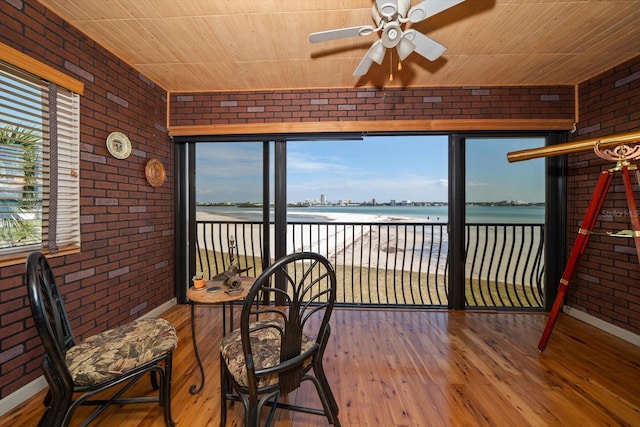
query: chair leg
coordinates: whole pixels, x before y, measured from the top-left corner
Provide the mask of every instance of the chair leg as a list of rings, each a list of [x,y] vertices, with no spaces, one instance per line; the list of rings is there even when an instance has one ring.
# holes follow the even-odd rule
[[[245,407],[245,427],[259,427],[259,423],[260,419],[259,420],[258,404],[257,400],[250,398],[247,405]]]
[[[67,410],[67,407],[60,402],[54,399],[52,399],[38,423],[38,427],[61,426]]]
[[[52,399],[52,395],[51,390],[48,390],[43,400],[43,406],[48,407],[50,404]]]
[[[51,374],[51,369],[47,359],[43,363],[43,372],[49,386],[49,389],[43,403],[45,404],[46,410],[40,420],[38,425],[44,427],[65,425],[64,422],[70,418],[69,410],[72,405],[73,391],[65,389],[65,386],[59,382],[57,378]]]
[[[159,396],[160,405],[163,407],[165,420],[167,427],[172,427],[176,425],[172,418],[171,409],[171,403],[172,371],[172,352],[170,352],[166,355],[164,366],[163,385],[160,389]],[[152,378],[154,378],[153,371],[152,373]]]
[[[150,380],[152,387],[154,390],[158,390],[159,388],[159,384],[157,379],[157,375],[155,371],[151,371],[150,374]]]
[[[314,363],[313,372],[317,381],[312,381],[316,386],[319,395],[326,413],[327,413],[330,423],[337,427],[341,425],[338,418],[339,408],[332,391],[321,363]]]
[[[227,407],[227,398],[228,382],[224,359],[220,354],[220,399],[221,403],[220,412],[220,427],[225,427],[226,423]]]
[[[266,423],[265,422],[265,427],[270,427],[272,424],[275,417],[276,412],[281,395],[278,393],[273,396],[273,400],[272,405],[269,411]],[[260,415],[264,406],[267,403],[268,399],[265,395],[265,398],[261,400],[258,409],[258,414]]]
[[[65,427],[69,425],[77,407],[74,401],[72,404],[72,395],[68,395],[68,401],[63,404],[58,404],[58,409],[55,411],[59,414],[56,418],[56,424],[50,424],[52,425],[61,426]],[[44,425],[48,427],[48,423]]]

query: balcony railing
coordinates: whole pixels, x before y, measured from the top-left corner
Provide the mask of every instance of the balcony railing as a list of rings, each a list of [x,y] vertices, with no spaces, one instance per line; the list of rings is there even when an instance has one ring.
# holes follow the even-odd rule
[[[338,303],[344,305],[413,306],[447,307],[448,302],[448,236],[446,223],[420,223],[410,222],[376,223],[332,222],[289,222],[287,230],[287,253],[305,250],[317,252],[326,256],[335,265],[338,281]],[[506,309],[541,309],[543,305],[544,253],[544,228],[542,224],[470,224],[466,224],[466,303],[468,307]],[[262,270],[263,236],[262,223],[233,221],[197,221],[197,269],[211,277],[229,267],[228,242],[231,236],[237,245],[234,254],[241,268],[250,267],[249,275],[258,275]],[[274,253],[272,240],[270,254]]]

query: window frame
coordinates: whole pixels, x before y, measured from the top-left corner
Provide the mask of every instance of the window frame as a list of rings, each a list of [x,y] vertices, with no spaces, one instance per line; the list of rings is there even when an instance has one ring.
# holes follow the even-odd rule
[[[23,263],[30,251],[39,250],[49,256],[58,256],[79,252],[81,238],[80,221],[79,172],[80,97],[84,92],[84,84],[47,65],[40,62],[0,42],[0,61],[18,70],[19,73],[26,73],[41,81],[42,85],[46,86],[45,97],[48,93],[53,106],[48,106],[55,110],[48,123],[43,126],[42,154],[44,158],[42,176],[38,181],[38,185],[48,186],[51,180],[58,190],[52,198],[45,187],[44,192],[42,219],[43,225],[42,242],[11,248],[6,248],[0,251],[0,267]],[[55,234],[62,235],[61,243],[56,246]],[[50,126],[55,126],[53,142],[50,137]],[[52,150],[53,145],[57,139],[57,150]],[[46,165],[48,157],[50,164]]]

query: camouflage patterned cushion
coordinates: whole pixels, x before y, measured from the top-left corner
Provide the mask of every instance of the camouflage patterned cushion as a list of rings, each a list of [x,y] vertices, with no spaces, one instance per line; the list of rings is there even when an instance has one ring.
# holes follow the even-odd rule
[[[252,334],[251,338],[254,361],[257,370],[277,365],[280,360],[280,335],[276,328],[266,328],[259,330]],[[244,360],[244,356],[240,334],[240,330],[238,328],[223,338],[221,345],[221,353],[226,363],[229,372],[241,386],[248,386],[246,365]],[[261,388],[278,383],[278,375],[270,375],[258,378],[258,387]],[[301,352],[305,352],[313,346],[315,342],[314,338],[306,334],[303,334]],[[250,328],[263,324],[276,322],[273,320],[263,320],[251,323]],[[310,357],[305,363],[307,366],[312,362]]]
[[[167,321],[163,319],[140,319],[129,324],[100,333],[69,349],[65,357],[67,366],[75,384],[81,386],[93,385],[110,379],[145,363],[174,349],[177,344],[177,335],[173,326]]]

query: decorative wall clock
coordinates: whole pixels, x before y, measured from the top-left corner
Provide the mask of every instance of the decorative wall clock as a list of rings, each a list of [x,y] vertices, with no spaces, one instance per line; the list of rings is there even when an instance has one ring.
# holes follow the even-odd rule
[[[106,144],[107,148],[109,152],[114,158],[121,159],[126,159],[131,153],[131,142],[127,136],[120,132],[113,132],[107,137]]]

